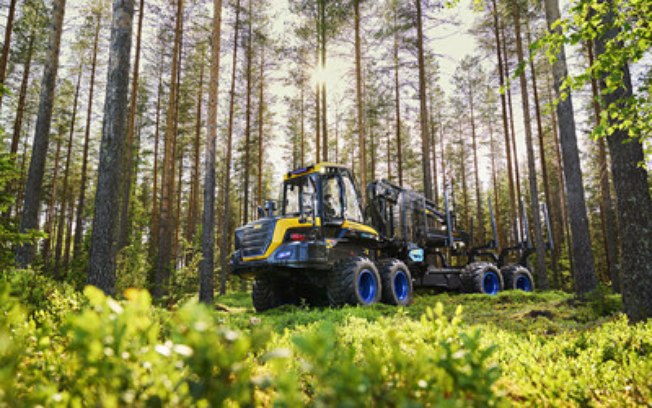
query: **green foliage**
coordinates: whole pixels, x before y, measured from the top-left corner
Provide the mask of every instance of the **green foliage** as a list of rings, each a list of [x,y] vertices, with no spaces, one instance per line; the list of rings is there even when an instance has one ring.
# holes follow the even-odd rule
[[[15,245],[32,242],[43,235],[37,232],[20,233],[15,220],[9,217],[3,216],[0,220],[0,265],[6,267],[14,264],[14,259],[13,250]],[[12,186],[19,176],[19,170],[15,167],[14,157],[4,152],[0,152],[0,213],[6,214],[14,203],[15,197],[12,191]]]
[[[550,33],[539,42],[535,42],[530,50],[535,51],[545,43],[546,54],[551,62],[555,60],[563,44],[575,45],[584,45],[604,36],[608,32],[617,32],[612,40],[605,42],[605,52],[600,55],[596,55],[594,63],[579,75],[568,77],[562,85],[562,90],[583,88],[593,77],[605,82],[602,94],[612,94],[624,86],[624,67],[642,60],[652,47],[652,7],[648,0],[616,0],[610,1],[588,0],[576,0],[571,3],[570,16],[557,21],[553,26],[554,31]],[[639,87],[631,98],[621,98],[618,104],[603,106],[599,124],[593,131],[594,137],[610,136],[615,130],[626,130],[631,138],[644,140],[652,134],[652,105],[650,96],[652,72],[648,66]]]
[[[153,306],[148,292],[126,289],[124,300],[114,300],[93,287],[86,288],[83,295],[64,284],[50,280],[33,271],[11,271],[0,278],[0,406],[296,406],[387,406],[628,405],[645,404],[652,396],[648,378],[652,368],[652,322],[629,327],[625,318],[612,312],[619,299],[605,291],[582,303],[558,291],[543,294],[514,292],[491,297],[477,295],[419,294],[410,309],[384,306],[313,309],[289,306],[253,316],[247,294],[241,293],[220,298],[220,312],[190,300],[173,311]]]

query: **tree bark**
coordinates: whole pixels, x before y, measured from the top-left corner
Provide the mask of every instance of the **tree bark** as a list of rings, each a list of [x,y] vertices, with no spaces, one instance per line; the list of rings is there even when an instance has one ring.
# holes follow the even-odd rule
[[[132,26],[134,11],[134,0],[114,0],[107,82],[97,187],[95,198],[95,209],[91,242],[88,283],[101,289],[107,294],[114,294],[116,276],[115,272],[119,213],[119,201],[123,158],[127,125],[127,114],[131,42],[132,44]]]
[[[510,140],[509,123],[507,113],[507,105],[503,61],[503,59],[499,29],[498,13],[496,0],[492,0],[493,30],[496,43],[496,49],[498,68],[499,83],[502,91],[500,93],[503,128],[507,165],[508,182],[510,205],[510,223],[512,227],[513,240],[516,241],[518,240],[517,208],[516,203],[513,171],[512,156]]]
[[[476,215],[478,222],[478,231],[479,239],[476,239],[476,243],[483,244],[485,237],[483,208],[481,188],[479,177],[479,170],[478,155],[477,140],[475,120],[475,101],[472,82],[469,71],[467,73],[467,77],[469,89],[469,101],[471,125],[472,143],[473,153],[474,173],[476,196]],[[464,161],[467,158],[463,158]]]
[[[223,212],[221,245],[220,250],[220,261],[221,265],[220,284],[220,295],[225,294],[227,277],[229,241],[230,221],[230,196],[232,149],[232,139],[234,115],[235,91],[238,43],[240,19],[240,0],[237,0],[236,7],[236,18],[234,32],[234,39],[232,63],[231,85],[229,97],[229,114],[226,145],[225,166],[222,197],[224,208]]]
[[[191,188],[191,192],[188,221],[187,239],[189,242],[193,240],[196,232],[199,215],[199,196],[200,186],[199,182],[200,174],[200,154],[201,136],[202,114],[202,109],[204,90],[204,55],[202,52],[202,63],[200,63],[200,69],[198,90],[197,101],[196,114],[195,135],[193,145],[193,164]]]
[[[531,78],[537,127],[537,133],[539,146],[539,156],[541,168],[546,206],[549,212],[552,207],[551,198],[550,185],[546,160],[545,144],[544,139],[544,133],[542,123],[540,104],[537,81],[536,71],[534,62],[534,58],[530,58],[529,64],[531,73]],[[559,268],[558,259],[554,250],[551,253],[551,264],[553,272],[553,276],[559,276]],[[527,45],[529,50],[531,43],[531,36],[528,19],[527,24]],[[551,231],[554,237],[554,232],[555,224],[550,223]]]
[[[525,70],[522,70],[519,76],[521,89],[521,94],[526,142],[526,150],[527,156],[531,211],[533,223],[537,271],[538,284],[539,288],[546,290],[549,286],[546,265],[546,252],[545,243],[543,239],[537,181],[533,142],[531,126],[529,100]],[[512,1],[516,41],[516,47],[519,64],[524,63],[524,56],[522,44],[520,20],[520,11],[517,0]]]
[[[93,101],[99,43],[99,37],[101,26],[101,17],[98,13],[96,17],[91,68],[89,91],[87,106],[82,162],[80,188],[76,212],[75,233],[73,245],[73,259],[79,259],[81,255],[84,227],[84,220],[86,188],[87,180],[88,156],[90,140],[90,131],[92,116]]]
[[[38,216],[41,199],[41,192],[48,146],[56,81],[59,62],[60,45],[66,0],[54,0],[52,6],[52,18],[49,29],[50,33],[41,87],[39,106],[36,122],[34,139],[28,177],[25,189],[25,197],[20,228],[21,232],[38,229]],[[34,248],[32,244],[25,244],[18,247],[16,253],[18,267],[24,268],[31,263],[34,255]]]
[[[509,116],[509,121],[511,140],[509,144],[512,149],[513,166],[515,190],[515,201],[517,208],[522,198],[519,162],[518,152],[514,120],[510,77],[509,64],[509,59],[506,44],[507,41],[505,33],[504,25],[501,25],[502,39],[502,53],[504,65],[504,76],[506,84],[507,104]],[[515,238],[516,242],[523,238],[524,230],[523,218],[519,215],[513,220],[517,232]]]
[[[249,201],[250,177],[250,156],[251,134],[251,104],[252,82],[252,36],[253,32],[252,27],[252,0],[248,0],[248,8],[249,12],[248,21],[248,29],[246,49],[246,92],[245,115],[245,126],[244,167],[244,177],[243,224],[247,224],[249,220],[249,209],[250,205]]]
[[[416,15],[418,63],[419,77],[420,120],[421,134],[422,166],[424,195],[428,199],[432,199],[432,185],[429,156],[430,146],[430,141],[428,121],[428,115],[426,89],[426,78],[424,52],[423,39],[421,0],[415,0],[417,13]]]
[[[630,137],[627,129],[617,128],[607,139],[611,158],[611,166],[616,196],[618,218],[621,233],[622,265],[623,274],[622,279],[622,289],[624,310],[631,322],[644,321],[652,316],[652,242],[652,203],[648,181],[648,174],[644,167],[638,164],[646,162],[643,147],[640,141]],[[604,92],[607,87],[603,78],[599,81],[603,92],[603,105],[623,107],[626,100],[632,97],[632,84],[628,65],[624,64],[621,68],[611,67],[622,71],[622,82],[614,92]],[[599,3],[609,8],[602,23],[607,27],[603,35],[595,38],[595,48],[598,58],[606,52],[607,45],[615,40],[621,28],[613,25],[613,10],[617,7],[612,0],[604,0]],[[619,119],[610,119],[610,125],[617,125]]]
[[[118,251],[127,246],[129,238],[130,226],[130,214],[129,205],[131,197],[132,189],[134,145],[135,122],[138,104],[139,71],[140,67],[141,42],[144,11],[144,0],[139,0],[139,8],[134,65],[132,77],[129,114],[125,156],[124,165],[124,176],[121,200],[120,225],[118,243]]]
[[[0,56],[0,88],[3,88],[5,85],[6,75],[6,71],[8,60],[10,48],[16,6],[17,0],[11,0],[10,2],[6,25],[5,28],[5,33],[3,46],[2,53]],[[2,99],[5,92],[0,92],[0,110],[2,106]]]
[[[10,153],[16,155],[17,153],[20,140],[25,109],[25,104],[29,82],[34,47],[35,35],[32,31],[30,35],[27,51],[23,68],[22,78],[19,93],[19,97],[13,131],[11,147]]]
[[[44,240],[42,249],[43,261],[46,270],[50,271],[51,269],[50,256],[51,258],[52,234],[55,218],[55,207],[58,193],[57,186],[62,139],[61,140],[62,135],[59,133],[56,144],[53,167],[53,174],[50,189],[50,195],[46,211],[45,218],[44,232],[47,236]]]
[[[257,201],[259,206],[263,206],[263,172],[264,150],[264,114],[265,108],[264,87],[265,51],[264,44],[261,48],[261,57],[259,77],[259,91],[258,114],[258,170],[257,174],[258,178],[257,185],[258,200]]]
[[[64,175],[61,199],[61,206],[59,216],[55,250],[55,260],[53,274],[55,279],[61,279],[61,259],[63,248],[63,243],[64,231],[67,227],[65,222],[69,195],[69,182],[70,164],[73,147],[73,138],[75,130],[79,96],[83,67],[83,62],[79,68],[78,76],[75,91],[72,114],[67,145],[67,150],[64,168]]]
[[[322,129],[321,133],[322,137],[322,161],[326,162],[329,160],[328,149],[328,132],[327,109],[327,102],[326,81],[322,79],[321,84],[321,90],[320,94],[321,98],[321,123]],[[326,66],[326,21],[325,0],[320,0],[319,4],[321,11],[321,23],[320,27],[321,31],[321,45],[320,49],[321,57],[321,62],[320,62],[322,70],[324,70]]]
[[[358,143],[358,157],[359,173],[358,175],[362,189],[366,188],[367,182],[366,153],[366,145],[364,114],[364,99],[362,91],[361,43],[360,34],[360,15],[359,6],[360,0],[354,0],[354,20],[355,42],[355,59],[356,81],[356,96]],[[363,194],[363,201],[365,201],[364,196]]]
[[[567,74],[565,50],[563,45],[553,65],[553,71],[555,95],[559,100],[557,107],[557,113],[559,121],[559,132],[562,152],[570,226],[572,237],[572,254],[574,269],[575,290],[578,295],[582,296],[598,287],[595,272],[584,193],[583,183],[576,137],[572,101],[570,92],[566,98],[561,98],[561,85]],[[551,25],[560,18],[558,0],[545,0],[546,17],[548,29],[552,31]],[[560,34],[560,27],[556,27],[555,31]]]
[[[621,293],[620,277],[620,273],[618,265],[616,218],[613,209],[613,203],[609,179],[608,163],[606,142],[604,138],[599,138],[597,142],[598,144],[598,159],[600,186],[600,208],[603,238],[607,269],[612,285],[613,291]],[[591,81],[591,86],[593,99],[592,104],[594,112],[596,124],[600,124],[600,119],[601,109],[599,99],[598,82],[596,78],[592,76]],[[589,42],[587,45],[589,66],[594,65],[593,45]]]
[[[183,6],[184,0],[177,0],[176,21],[172,58],[171,77],[171,86],[166,121],[161,187],[161,197],[159,219],[158,252],[152,294],[158,298],[167,295],[169,280],[173,266],[172,262],[175,233],[174,206],[175,182],[174,178],[175,174],[174,167],[175,157],[174,153],[175,137],[176,108],[179,61],[179,55],[181,32],[181,23],[183,16]]]
[[[399,185],[403,185],[402,141],[401,140],[401,115],[400,111],[401,107],[400,102],[399,62],[399,49],[398,36],[397,9],[394,12],[394,45],[393,49],[394,53],[394,78],[395,104],[396,126],[395,124],[397,151],[396,155],[397,157],[397,169]]]
[[[155,256],[158,248],[159,236],[159,211],[160,206],[159,189],[159,167],[160,125],[162,90],[162,67],[160,68],[158,82],[156,107],[154,140],[154,154],[153,173],[152,202],[150,222],[151,223],[150,232],[149,255],[152,260]],[[152,285],[154,279],[152,274],[149,280]]]

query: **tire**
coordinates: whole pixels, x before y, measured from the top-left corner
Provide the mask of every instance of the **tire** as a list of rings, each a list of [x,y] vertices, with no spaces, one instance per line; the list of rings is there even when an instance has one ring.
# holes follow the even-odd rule
[[[252,293],[252,302],[254,307],[257,312],[260,312],[280,306],[282,303],[280,295],[273,281],[266,279],[256,278],[253,284]]]
[[[535,282],[530,271],[522,265],[514,264],[516,265],[509,265],[500,269],[503,276],[505,288],[507,290],[521,290],[527,292],[532,292],[535,288]]]
[[[390,259],[379,263],[378,268],[382,283],[382,302],[388,304],[402,306],[406,306],[412,303],[413,297],[413,284],[410,272],[407,266],[399,260],[395,259]]]
[[[466,266],[463,270],[461,276],[461,288],[463,293],[480,293],[492,295],[496,294],[504,288],[503,278],[500,271],[492,264],[488,262],[475,262]]]
[[[370,305],[378,302],[381,298],[382,286],[380,277],[377,268],[368,258],[362,257],[354,257],[354,258],[337,263],[329,274],[327,289],[329,302],[331,306],[339,306],[347,304],[356,305]]]

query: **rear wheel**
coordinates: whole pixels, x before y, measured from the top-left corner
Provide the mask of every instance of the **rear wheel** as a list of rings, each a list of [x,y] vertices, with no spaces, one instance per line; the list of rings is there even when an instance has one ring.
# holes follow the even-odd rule
[[[509,265],[500,269],[504,279],[505,289],[510,290],[520,290],[528,292],[534,291],[535,285],[534,280],[530,271],[522,265]]]
[[[381,296],[381,281],[378,271],[373,263],[368,258],[362,257],[356,257],[349,260],[343,261],[337,264],[329,274],[328,287],[328,296],[330,304],[334,306],[338,306],[346,304],[352,304],[369,305],[378,302]]]
[[[379,271],[382,282],[382,301],[387,304],[407,306],[412,303],[413,295],[413,286],[410,271],[404,263],[396,259],[391,259],[379,263]]]
[[[475,262],[466,266],[463,270],[461,276],[461,287],[463,292],[468,293],[481,293],[494,295],[503,289],[504,285],[503,278],[500,272],[493,264],[486,262]]]

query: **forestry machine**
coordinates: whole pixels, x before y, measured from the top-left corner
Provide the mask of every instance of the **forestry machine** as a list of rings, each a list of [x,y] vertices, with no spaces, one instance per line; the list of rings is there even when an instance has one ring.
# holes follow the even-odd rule
[[[264,208],[258,207],[259,219],[237,229],[235,233],[235,250],[231,259],[231,271],[242,278],[254,278],[252,296],[255,309],[261,311],[285,304],[298,304],[302,299],[313,305],[373,304],[380,301],[395,305],[410,305],[414,287],[433,287],[470,293],[495,294],[504,289],[534,290],[535,284],[528,266],[528,257],[535,252],[527,233],[522,233],[522,239],[514,246],[500,249],[491,202],[489,206],[493,239],[479,246],[472,246],[473,234],[456,228],[456,216],[450,208],[448,194],[444,196],[444,210],[438,209],[435,203],[422,195],[383,180],[373,181],[366,188],[367,207],[363,210],[361,197],[352,174],[346,167],[331,163],[321,163],[286,173],[279,201],[268,200]],[[523,231],[528,231],[527,216],[521,203]],[[545,206],[543,210],[550,239],[549,223]],[[515,258],[515,262],[508,263],[508,258]]]

